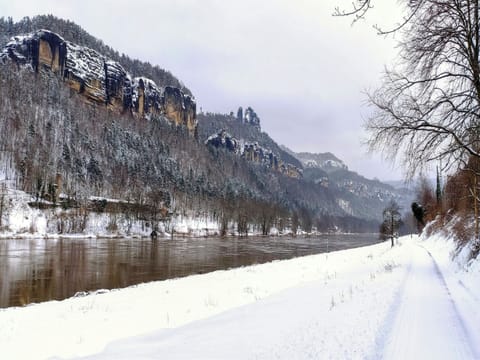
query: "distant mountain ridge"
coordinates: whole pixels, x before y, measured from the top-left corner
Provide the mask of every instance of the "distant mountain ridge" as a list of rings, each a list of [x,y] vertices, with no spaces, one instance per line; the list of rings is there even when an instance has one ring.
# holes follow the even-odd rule
[[[393,199],[397,201],[403,209],[409,209],[410,203],[413,197],[412,191],[408,187],[400,186],[398,182],[391,184],[375,179],[368,179],[357,173],[349,170],[347,165],[340,159],[330,152],[324,153],[310,153],[306,152],[296,153],[282,145],[283,149],[299,159],[304,166],[304,178],[327,187],[334,187],[340,189],[348,194],[352,194],[364,200],[369,202],[377,200],[384,202]]]
[[[299,160],[305,168],[317,168],[327,172],[331,172],[342,169],[348,170],[347,165],[333,154],[329,152],[323,153],[315,153],[301,152],[297,153],[293,151],[284,145],[279,145],[283,150]]]
[[[332,153],[311,153],[305,152],[297,153],[285,146],[279,145],[257,126],[253,126],[240,120],[232,112],[228,114],[203,113],[198,115],[199,123],[199,139],[208,142],[208,140],[224,143],[224,147],[230,151],[236,151],[238,142],[244,142],[257,144],[272,153],[282,161],[294,165],[302,170],[302,179],[314,188],[326,191],[333,196],[335,204],[350,216],[379,218],[386,203],[392,198],[405,206],[410,198],[407,192],[376,180],[370,180],[348,169],[347,164]],[[270,167],[271,161],[267,161]]]
[[[301,153],[296,153],[296,157],[301,161],[305,167],[310,168],[319,168],[325,171],[330,172],[341,170],[348,170],[347,165],[330,152],[313,154],[304,152],[299,152]]]

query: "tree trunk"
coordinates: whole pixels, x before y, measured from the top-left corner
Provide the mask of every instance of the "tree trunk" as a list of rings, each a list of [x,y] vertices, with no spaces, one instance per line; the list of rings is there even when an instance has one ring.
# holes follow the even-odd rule
[[[394,220],[393,211],[391,214],[391,247],[395,246],[394,245]]]
[[[474,183],[473,192],[474,208],[475,228],[475,239],[478,240],[479,238],[479,229],[478,210],[478,206],[477,187],[477,176],[478,175],[474,174]]]

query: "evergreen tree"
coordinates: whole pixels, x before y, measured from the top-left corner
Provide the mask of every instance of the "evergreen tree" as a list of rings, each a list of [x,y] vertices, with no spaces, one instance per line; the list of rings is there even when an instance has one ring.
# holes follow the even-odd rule
[[[440,205],[441,201],[442,194],[441,187],[441,182],[439,170],[439,168],[437,165],[436,180],[436,195],[437,205]]]

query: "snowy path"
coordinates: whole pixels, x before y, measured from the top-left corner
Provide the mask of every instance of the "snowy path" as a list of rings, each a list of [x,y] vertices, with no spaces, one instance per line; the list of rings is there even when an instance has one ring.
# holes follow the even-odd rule
[[[417,245],[413,247],[411,263],[400,297],[392,306],[394,316],[393,323],[385,341],[384,353],[380,358],[391,359],[476,359],[474,347],[469,342],[469,337],[442,275],[435,261],[425,248]]]
[[[210,359],[259,359],[263,360],[296,359],[480,359],[480,291],[477,284],[480,274],[480,260],[472,261],[468,267],[454,265],[450,258],[456,246],[443,240],[426,242],[411,236],[399,239],[399,244],[391,249],[389,242],[367,247],[316,255],[165,281],[150,283],[111,292],[18,308],[0,309],[0,359],[70,359],[85,356],[89,359]]]
[[[334,279],[333,283],[315,283],[289,290],[254,304],[230,310],[222,314],[175,329],[161,331],[145,336],[111,344],[103,354],[93,355],[94,359],[156,359],[167,357],[173,359],[214,359],[458,359],[478,359],[475,347],[456,307],[441,271],[428,251],[414,240],[404,239],[402,246],[389,250],[383,254],[375,254],[373,262],[381,265],[380,270],[373,273],[371,269],[364,273],[357,267]]]
[[[322,279],[290,288],[251,304],[231,309],[220,314],[172,329],[165,329],[142,336],[110,343],[103,353],[92,355],[89,359],[182,359],[260,359],[264,360],[283,359],[359,359],[368,358],[374,352],[377,333],[406,275],[404,263],[408,262],[409,245],[391,249],[388,242],[377,246],[311,258],[323,265],[321,271],[331,270]],[[286,275],[279,272],[275,275],[280,279]]]

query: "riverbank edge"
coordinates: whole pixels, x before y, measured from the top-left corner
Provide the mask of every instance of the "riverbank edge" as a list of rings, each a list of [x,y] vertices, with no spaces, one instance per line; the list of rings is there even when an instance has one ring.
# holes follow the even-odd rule
[[[358,233],[336,232],[317,232],[294,234],[290,232],[265,235],[259,233],[250,233],[246,235],[233,234],[221,235],[217,233],[205,235],[188,234],[178,233],[174,235],[166,233],[158,235],[158,238],[163,240],[174,239],[193,239],[216,238],[223,238],[227,239],[236,238],[240,239],[245,238],[265,238],[288,237],[295,237],[304,238],[325,236],[346,235],[350,236],[361,235],[367,235],[378,236],[378,233]],[[104,239],[147,239],[152,237],[150,235],[140,234],[85,234],[81,233],[71,234],[49,233],[43,234],[36,233],[32,234],[28,233],[22,233],[0,232],[0,240],[26,240],[30,239],[35,240],[50,239],[54,240],[58,239],[65,240],[75,240]]]

